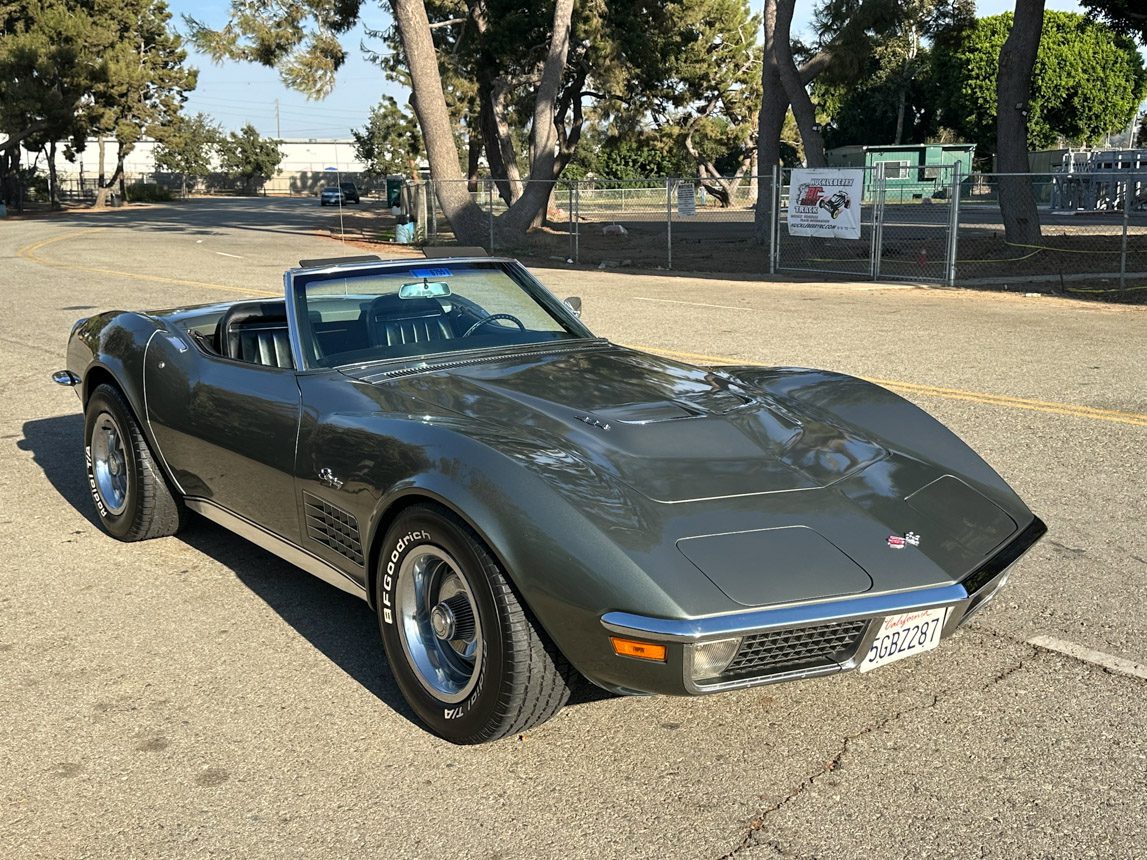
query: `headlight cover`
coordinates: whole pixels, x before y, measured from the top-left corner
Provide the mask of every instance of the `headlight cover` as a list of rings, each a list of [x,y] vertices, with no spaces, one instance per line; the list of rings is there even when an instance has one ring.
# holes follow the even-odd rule
[[[715,678],[721,675],[727,668],[735,656],[742,641],[740,637],[697,643],[690,646],[692,653],[692,667],[691,671],[693,682],[698,682]]]

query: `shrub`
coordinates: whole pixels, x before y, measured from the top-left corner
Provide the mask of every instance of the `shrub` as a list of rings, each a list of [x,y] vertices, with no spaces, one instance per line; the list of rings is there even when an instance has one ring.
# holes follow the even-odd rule
[[[155,183],[137,183],[126,187],[126,198],[128,202],[166,202],[172,199],[171,191],[160,185]]]

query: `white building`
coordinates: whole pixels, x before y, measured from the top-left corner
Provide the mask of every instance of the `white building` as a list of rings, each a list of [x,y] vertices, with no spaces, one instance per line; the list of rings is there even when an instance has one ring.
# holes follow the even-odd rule
[[[366,167],[355,157],[352,140],[309,139],[305,140],[282,140],[279,144],[284,156],[279,173],[266,184],[267,193],[292,194],[312,194],[331,181],[330,168],[353,177],[363,172]],[[57,155],[57,168],[61,179],[95,179],[99,173],[99,144],[97,138],[88,139],[84,152],[77,154],[73,163]],[[146,139],[139,142],[126,159],[124,168],[127,181],[148,180],[156,173],[154,157],[155,141]],[[118,146],[114,140],[106,140],[105,145],[105,173],[110,174],[115,168]]]

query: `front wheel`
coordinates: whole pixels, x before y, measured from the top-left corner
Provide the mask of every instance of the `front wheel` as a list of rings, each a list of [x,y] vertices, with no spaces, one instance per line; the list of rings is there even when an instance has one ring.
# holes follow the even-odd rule
[[[133,541],[176,534],[182,524],[185,508],[169,487],[129,407],[120,392],[113,386],[105,384],[98,386],[89,399],[85,412],[85,455],[89,489],[102,525],[109,534],[123,541]]]
[[[444,509],[418,505],[403,512],[387,532],[379,562],[375,597],[383,642],[391,669],[407,702],[431,730],[451,743],[476,744],[519,733],[554,716],[569,698],[572,669],[540,629],[515,594],[502,568],[477,536],[466,525]]]

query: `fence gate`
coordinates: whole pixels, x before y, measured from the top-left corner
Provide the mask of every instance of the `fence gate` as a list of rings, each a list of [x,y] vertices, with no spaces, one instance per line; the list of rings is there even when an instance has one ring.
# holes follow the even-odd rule
[[[955,242],[961,179],[958,165],[928,166],[923,167],[880,163],[863,169],[863,189],[860,201],[849,202],[860,207],[860,239],[793,236],[788,229],[791,195],[801,195],[802,189],[792,187],[792,168],[781,168],[774,198],[773,247],[773,270],[833,275],[860,279],[950,283],[954,280]],[[805,190],[806,201],[818,196]]]

